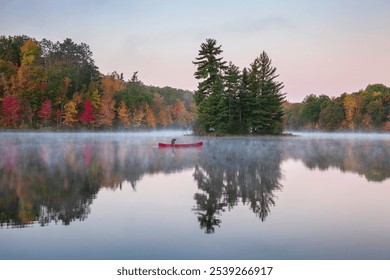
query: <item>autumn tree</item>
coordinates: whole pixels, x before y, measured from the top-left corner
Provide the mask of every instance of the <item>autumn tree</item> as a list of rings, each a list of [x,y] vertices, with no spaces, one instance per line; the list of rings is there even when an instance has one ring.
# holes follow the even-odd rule
[[[84,107],[84,109],[79,119],[83,124],[89,125],[93,124],[94,120],[95,120],[95,116],[93,113],[91,101],[88,98],[85,102]]]
[[[3,101],[1,111],[1,112],[3,116],[3,122],[6,126],[10,126],[15,127],[17,126],[21,117],[21,107],[17,98],[13,96],[8,96],[3,99]]]
[[[165,110],[161,110],[161,112],[160,110],[157,116],[157,123],[162,127],[167,127],[168,125],[169,120],[168,117],[169,114]]]
[[[21,63],[23,65],[33,65],[36,60],[40,58],[41,53],[41,49],[39,45],[36,41],[30,39],[26,41],[25,42],[21,48],[21,56],[22,54]]]
[[[344,99],[343,104],[345,115],[345,121],[347,122],[348,126],[350,129],[354,129],[354,118],[356,110],[357,105],[355,99],[353,95],[349,94],[347,94]]]
[[[93,88],[88,96],[91,102],[92,106],[94,112],[99,112],[101,104],[101,97],[98,89],[97,88]]]
[[[66,102],[68,94],[69,87],[71,83],[71,79],[67,76],[62,79],[59,79],[63,81],[61,82],[60,82],[58,86],[53,89],[54,91],[55,89],[56,94],[54,98],[54,106],[58,108],[56,110],[57,122],[57,126],[61,126],[62,122],[62,116],[64,109],[64,103]]]
[[[16,96],[17,94],[16,90],[17,84],[17,71],[18,71],[17,67],[10,62],[9,61],[5,61],[0,59],[0,98],[7,96],[12,95]]]
[[[119,106],[117,110],[118,118],[121,125],[128,128],[130,125],[130,116],[129,112],[127,108],[124,100],[122,100],[119,105]]]
[[[148,103],[146,103],[144,104],[145,120],[146,126],[150,128],[155,128],[156,126],[156,120],[152,109]]]
[[[175,123],[180,126],[187,126],[190,122],[188,113],[184,104],[181,100],[177,100],[173,106],[173,111]]]
[[[43,103],[41,107],[41,109],[38,113],[39,118],[41,121],[43,125],[43,126],[47,126],[47,125],[51,118],[52,114],[52,110],[51,101],[50,99],[46,99]]]
[[[112,126],[113,122],[115,118],[115,102],[114,97],[115,93],[124,89],[123,81],[118,74],[115,72],[110,75],[103,76],[101,80],[101,88],[102,94],[100,98],[100,103],[98,119],[98,124],[106,126]]]
[[[114,72],[115,73],[109,74],[111,75],[106,75],[101,78],[101,85],[103,93],[113,97],[115,93],[119,91],[124,89],[124,85],[118,74]]]
[[[180,117],[188,124],[193,118],[193,111],[189,109],[193,103],[193,92],[166,87],[162,88],[143,85],[136,71],[130,81],[124,82],[123,74],[113,73],[106,75],[100,74],[92,58],[92,53],[88,45],[83,43],[79,44],[67,38],[61,42],[52,42],[46,39],[40,41],[24,36],[18,36],[8,37],[0,36],[0,87],[1,125],[25,128],[35,128],[53,125],[60,126],[76,127],[78,122],[86,124],[91,127],[100,125],[109,126],[121,123],[125,126],[143,127],[168,126],[173,124],[172,118],[178,119],[172,109],[177,99],[182,101],[187,112]],[[5,98],[13,95],[18,105],[17,114],[11,113],[15,106]],[[88,112],[88,105],[84,103],[88,99],[92,106],[92,112]]]
[[[64,107],[63,118],[63,125],[70,127],[74,127],[78,120],[77,118],[78,112],[76,105],[76,103],[74,100],[70,100]]]
[[[18,35],[20,36],[7,36],[9,37],[4,36],[0,36],[0,60],[7,61],[16,66],[16,67],[20,67],[21,63],[21,57],[20,50],[25,41],[29,40],[31,39],[27,36],[23,35]]]
[[[131,121],[132,126],[136,128],[140,128],[144,126],[144,121],[145,113],[142,106],[139,106],[134,110],[132,114]]]
[[[111,96],[110,98],[110,96],[106,94],[102,96],[101,100],[99,113],[98,118],[98,123],[99,125],[108,126],[112,126],[114,118],[115,118],[115,102]]]
[[[166,118],[166,109],[164,105],[164,98],[161,94],[157,93],[154,94],[153,103],[153,113],[156,118],[156,125],[158,125],[164,127],[167,125]],[[165,114],[164,114],[161,112],[165,112]]]

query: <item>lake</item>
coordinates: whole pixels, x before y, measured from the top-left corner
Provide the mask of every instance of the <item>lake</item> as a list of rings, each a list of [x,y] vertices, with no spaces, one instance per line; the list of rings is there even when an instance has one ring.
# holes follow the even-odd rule
[[[293,137],[237,137],[221,138],[184,136],[183,130],[139,133],[48,133],[6,132],[0,133],[0,259],[156,259],[287,259],[322,259],[390,259],[390,134],[355,134],[299,133]],[[158,142],[168,142],[175,136],[179,143],[204,141],[202,148],[158,149]]]

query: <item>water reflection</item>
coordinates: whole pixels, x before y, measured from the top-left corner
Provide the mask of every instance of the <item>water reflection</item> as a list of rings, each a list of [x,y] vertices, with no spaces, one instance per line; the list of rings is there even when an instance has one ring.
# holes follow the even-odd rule
[[[381,182],[390,178],[390,135],[386,138],[382,135],[382,139],[361,138],[357,137],[356,139],[350,138],[346,139],[334,138],[320,139],[322,138],[314,138],[308,139],[304,137],[299,137],[285,143],[286,157],[300,160],[310,169],[326,170],[330,168],[336,168],[344,172],[353,172],[363,176],[369,181]]]
[[[202,229],[207,233],[213,233],[222,224],[222,212],[231,210],[239,204],[246,205],[261,221],[265,221],[275,203],[277,191],[281,191],[283,174],[281,167],[282,161],[291,158],[301,161],[310,169],[314,168],[324,170],[333,167],[345,172],[353,172],[365,176],[367,180],[380,182],[390,178],[390,144],[389,140],[357,139],[308,139],[303,137],[281,138],[216,138],[204,139],[206,145],[201,149],[157,149],[155,138],[103,136],[54,136],[15,134],[0,136],[0,227],[24,227],[36,222],[43,226],[53,222],[68,225],[74,220],[84,221],[91,212],[91,205],[101,188],[120,189],[124,182],[129,182],[134,189],[146,174],[179,172],[191,168],[198,190],[194,195],[194,204],[192,208]]]
[[[274,192],[282,188],[280,181],[282,177],[280,166],[283,154],[281,142],[275,139],[271,140],[256,141],[235,139],[208,142],[206,146],[207,152],[202,154],[196,167],[193,175],[198,185],[199,192],[195,194],[196,206],[193,210],[197,213],[200,226],[207,233],[214,233],[215,227],[220,226],[221,220],[219,217],[224,210],[229,210],[241,202],[245,205],[247,205],[263,222],[269,214],[271,206],[275,206],[275,196]]]
[[[161,172],[175,172],[195,165],[196,150],[183,153],[179,150],[173,154],[171,150],[159,150],[154,147],[156,140],[134,139],[77,139],[71,138],[59,139],[30,137],[26,140],[16,135],[16,137],[3,137],[0,142],[0,226],[15,227],[24,227],[37,221],[42,226],[52,222],[61,222],[66,225],[75,220],[84,220],[90,212],[90,207],[100,188],[120,188],[123,182],[129,182],[134,189],[145,174],[151,174]]]

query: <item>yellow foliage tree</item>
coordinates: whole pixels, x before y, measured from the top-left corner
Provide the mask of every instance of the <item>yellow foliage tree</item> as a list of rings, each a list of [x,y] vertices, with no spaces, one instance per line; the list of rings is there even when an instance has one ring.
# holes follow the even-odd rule
[[[73,127],[77,122],[78,121],[77,116],[78,112],[76,106],[76,104],[74,100],[71,100],[65,105],[63,115],[63,125],[65,125],[69,127]]]
[[[354,118],[356,110],[357,105],[354,97],[350,94],[347,94],[345,98],[343,104],[344,109],[345,113],[345,120],[346,120],[349,127],[349,128],[354,129]]]
[[[101,80],[101,84],[103,95],[107,95],[111,97],[111,99],[114,95],[114,93],[124,88],[123,82],[115,77],[115,75],[105,75],[107,76],[103,76]]]
[[[177,100],[173,106],[173,113],[176,123],[179,125],[185,126],[189,124],[188,116],[188,112],[184,104],[181,100]]]
[[[145,116],[146,126],[150,128],[155,128],[156,126],[156,119],[151,108],[148,103],[146,103],[144,104],[144,108]]]
[[[98,89],[94,89],[90,95],[90,99],[92,104],[93,109],[95,112],[99,111],[100,106],[101,102],[101,100]]]
[[[130,115],[126,105],[124,101],[125,100],[122,100],[119,105],[118,109],[117,110],[118,118],[121,124],[125,127],[129,127],[130,125]]]
[[[108,94],[104,94],[101,99],[99,114],[98,124],[101,125],[112,126],[113,121],[115,117],[115,102],[112,97]]]
[[[157,120],[158,124],[162,126],[162,127],[166,127],[168,124],[168,115],[166,111],[165,110],[161,110],[158,114]]]
[[[134,127],[138,128],[143,126],[143,123],[145,115],[144,111],[142,107],[138,107],[133,111],[132,118],[131,122],[133,126]]]
[[[38,44],[38,43],[33,40],[30,39],[26,41],[25,42],[20,49],[21,51],[22,58],[21,61],[22,65],[32,65],[36,60],[38,56],[39,59],[41,50],[39,45]]]

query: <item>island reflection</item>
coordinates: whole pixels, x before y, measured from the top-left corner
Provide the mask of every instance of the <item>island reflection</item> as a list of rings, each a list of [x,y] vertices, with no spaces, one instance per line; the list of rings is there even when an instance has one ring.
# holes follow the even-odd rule
[[[275,191],[283,188],[280,182],[282,178],[281,163],[283,156],[283,146],[281,140],[271,139],[264,139],[261,141],[253,141],[249,139],[232,139],[223,141],[212,141],[204,148],[208,151],[203,153],[195,167],[194,176],[198,186],[199,192],[195,194],[194,198],[196,202],[196,206],[193,210],[197,213],[200,226],[207,233],[214,233],[215,227],[220,225],[221,221],[218,217],[222,212],[232,209],[240,202],[247,205],[263,222],[269,214],[271,206],[275,206]]]
[[[123,182],[129,182],[133,188],[137,189],[137,184],[145,175],[159,173],[172,173],[193,169],[193,177],[199,189],[194,195],[194,204],[192,209],[197,217],[201,229],[208,233],[213,233],[221,224],[221,214],[232,209],[239,204],[247,205],[249,210],[259,217],[259,221],[265,221],[275,203],[276,192],[282,190],[283,173],[281,169],[281,162],[291,158],[301,161],[310,169],[316,168],[322,170],[332,167],[345,172],[353,172],[364,176],[368,180],[382,182],[390,177],[389,142],[353,139],[342,140],[332,139],[272,138],[206,138],[204,147],[200,149],[157,149],[155,139],[117,139],[111,137],[89,138],[42,139],[2,136],[0,142],[0,227],[24,227],[34,223],[44,226],[52,222],[68,225],[75,220],[84,221],[90,213],[93,201],[101,188],[121,189]]]

